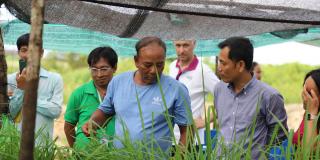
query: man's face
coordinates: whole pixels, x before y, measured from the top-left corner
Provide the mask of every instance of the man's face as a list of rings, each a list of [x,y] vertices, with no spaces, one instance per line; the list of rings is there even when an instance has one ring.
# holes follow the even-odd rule
[[[174,41],[174,43],[176,50],[177,56],[180,61],[187,61],[192,60],[192,59],[194,55],[193,51],[195,47],[195,41],[189,40],[177,40],[179,41]]]
[[[95,84],[102,87],[108,85],[113,76],[113,72],[114,74],[116,70],[116,68],[112,68],[108,61],[103,58],[100,58],[98,62],[94,64],[90,67],[91,73],[92,78]]]
[[[262,75],[262,71],[260,65],[256,65],[253,70],[254,74],[258,80],[261,80]]]
[[[28,46],[23,46],[19,49],[21,50],[18,50],[18,54],[20,59],[27,60],[28,58]]]
[[[220,52],[218,62],[218,72],[222,80],[227,83],[231,83],[235,81],[239,75],[240,69],[238,62],[236,62],[228,58],[230,49],[228,47],[224,47]]]
[[[138,69],[138,72],[141,74],[142,82],[146,84],[152,84],[156,82],[157,80],[157,74],[161,75],[163,71],[165,64],[165,52],[163,48],[159,45],[156,43],[152,43],[140,49],[139,54],[139,55],[135,57],[135,64]]]

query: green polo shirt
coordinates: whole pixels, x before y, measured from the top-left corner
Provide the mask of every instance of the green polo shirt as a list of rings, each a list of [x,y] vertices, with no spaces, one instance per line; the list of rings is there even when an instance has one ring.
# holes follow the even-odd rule
[[[90,118],[91,116],[96,110],[100,104],[100,103],[97,91],[92,80],[91,81],[81,86],[74,91],[73,92],[70,97],[68,103],[65,115],[64,117],[65,121],[76,126],[77,126],[76,133],[75,144],[75,148],[83,149],[89,143],[89,139],[85,136],[81,128]],[[97,131],[99,132],[98,137],[102,138],[101,137],[102,134],[105,135],[103,139],[106,140],[106,138],[111,141],[111,137],[114,135],[115,129],[115,120],[113,116],[112,119],[109,121],[104,130]]]

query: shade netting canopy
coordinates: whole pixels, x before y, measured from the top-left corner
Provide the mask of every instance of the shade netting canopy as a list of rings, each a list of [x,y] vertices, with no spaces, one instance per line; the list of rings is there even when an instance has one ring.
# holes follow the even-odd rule
[[[213,39],[226,38],[232,36],[243,36],[254,35],[269,32],[292,29],[298,29],[316,27],[320,25],[320,5],[319,0],[47,0],[45,3],[45,22],[50,23],[63,24],[76,27],[89,29],[122,37],[128,37],[139,38],[150,35],[158,36],[165,40],[182,39]],[[26,22],[30,22],[31,0],[7,0],[5,4],[9,11],[22,21]]]
[[[59,24],[45,24],[44,27],[43,42],[43,46],[45,49],[57,51],[64,53],[76,53],[87,54],[96,47],[103,46],[110,46],[115,49],[120,56],[131,56],[136,54],[134,46],[139,39],[133,38],[120,38],[110,34],[94,31],[87,29],[80,28]],[[266,33],[247,37],[251,39],[255,47],[265,46],[266,45],[291,41],[303,42],[318,39],[320,39],[320,28],[311,28],[304,30],[299,30],[280,32]],[[13,20],[1,25],[5,44],[11,45],[15,45],[17,38],[21,35],[30,31],[30,25],[18,20]],[[210,40],[197,40],[196,43],[195,53],[200,56],[213,56],[218,54],[219,50],[217,46],[223,39],[214,39]],[[167,50],[167,57],[175,56],[175,49],[171,40],[166,40]],[[282,38],[279,37],[280,34]]]

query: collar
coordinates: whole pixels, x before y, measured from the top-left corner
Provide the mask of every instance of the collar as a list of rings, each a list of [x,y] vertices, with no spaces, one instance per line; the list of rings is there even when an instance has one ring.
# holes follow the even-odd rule
[[[248,93],[248,90],[254,86],[257,82],[258,81],[255,76],[252,76],[252,78],[242,89],[239,93],[239,94],[243,92],[245,95],[247,91]],[[228,87],[227,85],[228,89],[229,89],[233,92],[231,93],[234,93],[234,87],[232,83],[228,83]]]
[[[88,94],[97,94],[96,88],[94,84],[93,80],[92,80],[86,84],[85,91],[84,92]]]
[[[196,55],[194,55],[194,58],[193,58],[191,63],[183,70],[181,70],[180,63],[179,65],[180,60],[177,60],[176,64],[176,68],[180,69],[179,70],[178,73],[176,77],[176,80],[180,80],[179,79],[182,74],[183,73],[189,71],[195,70],[199,62],[199,61]]]
[[[49,72],[43,68],[40,68],[40,70],[39,77],[43,77],[48,78],[49,76]]]

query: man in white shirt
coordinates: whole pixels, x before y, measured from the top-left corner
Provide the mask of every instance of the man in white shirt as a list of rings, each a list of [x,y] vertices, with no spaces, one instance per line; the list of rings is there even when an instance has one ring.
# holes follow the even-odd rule
[[[204,144],[204,139],[205,121],[203,116],[205,108],[205,96],[210,92],[213,96],[215,86],[219,80],[217,77],[209,67],[201,61],[201,58],[194,55],[194,50],[196,41],[192,40],[178,40],[174,42],[176,50],[177,55],[177,59],[170,64],[169,73],[170,76],[183,83],[188,89],[191,100],[191,105],[193,117],[195,124],[198,129],[198,133],[200,137],[201,144]],[[175,133],[176,139],[179,139],[180,135],[178,128],[175,125]]]

